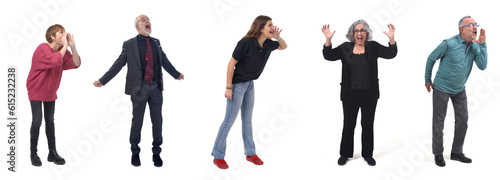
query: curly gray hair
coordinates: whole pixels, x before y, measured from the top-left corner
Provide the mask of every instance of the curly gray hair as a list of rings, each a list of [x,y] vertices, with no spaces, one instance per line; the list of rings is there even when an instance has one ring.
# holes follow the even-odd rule
[[[354,33],[354,32],[356,25],[361,24],[363,24],[364,25],[367,32],[367,34],[366,41],[370,41],[372,38],[372,31],[370,27],[366,21],[362,19],[355,21],[350,27],[347,34],[346,33],[346,38],[351,42],[355,42]]]

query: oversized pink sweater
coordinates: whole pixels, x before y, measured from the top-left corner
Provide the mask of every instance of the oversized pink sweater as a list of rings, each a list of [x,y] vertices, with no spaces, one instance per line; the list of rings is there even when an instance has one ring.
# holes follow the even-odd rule
[[[38,46],[33,55],[31,69],[28,76],[27,81],[27,87],[29,99],[31,101],[42,101],[46,102],[53,101],[57,99],[57,95],[56,93],[59,87],[62,75],[62,70],[74,69],[79,68],[75,66],[72,58],[73,56],[70,51],[66,51],[64,59],[59,51],[56,52],[55,53],[47,43],[43,43]]]

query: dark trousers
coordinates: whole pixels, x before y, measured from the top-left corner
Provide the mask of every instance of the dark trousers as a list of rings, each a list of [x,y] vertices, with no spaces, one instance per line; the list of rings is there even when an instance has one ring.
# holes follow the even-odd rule
[[[130,134],[130,138],[131,150],[133,154],[140,154],[140,149],[139,144],[141,140],[141,131],[145,112],[146,104],[150,105],[149,106],[152,125],[153,139],[152,147],[153,154],[160,154],[161,150],[160,146],[163,142],[162,137],[162,105],[163,101],[162,92],[159,87],[158,83],[155,80],[150,83],[143,82],[142,86],[139,91],[135,94],[131,94],[131,99],[133,106],[133,115],[131,129]]]
[[[455,154],[463,153],[463,146],[465,139],[466,134],[468,127],[468,119],[467,98],[466,91],[464,90],[456,94],[450,94],[434,89],[433,96],[433,133],[432,137],[433,141],[432,145],[433,155],[442,155],[444,150],[443,145],[443,135],[444,123],[447,112],[447,110],[449,99],[451,99],[454,108],[455,116],[455,127],[453,143],[451,152]]]
[[[30,131],[30,148],[31,152],[36,153],[37,151],[38,140],[39,136],[39,132],[42,122],[42,103],[44,109],[43,113],[45,120],[45,128],[48,144],[49,150],[56,150],[55,141],[54,118],[55,105],[55,101],[46,102],[38,101],[30,101],[32,113],[32,121]]]
[[[354,131],[356,124],[357,117],[359,109],[361,108],[361,115],[362,137],[362,157],[372,157],[373,155],[374,142],[373,133],[373,128],[375,112],[378,98],[367,92],[370,90],[351,90],[346,98],[342,100],[343,105],[344,121],[341,144],[340,151],[340,156],[353,157],[354,141]]]

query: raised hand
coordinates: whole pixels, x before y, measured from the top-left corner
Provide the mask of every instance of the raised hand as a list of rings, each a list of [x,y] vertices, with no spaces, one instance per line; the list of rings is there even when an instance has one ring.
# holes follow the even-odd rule
[[[72,34],[68,33],[67,32],[67,36],[68,46],[73,47],[75,46],[74,36]]]
[[[280,32],[281,34],[282,29],[280,29],[275,25],[273,25],[272,30],[273,30],[272,37],[272,38],[277,39],[280,37]]]
[[[68,38],[67,33],[64,33],[61,37],[61,41],[65,47],[66,46],[68,45]]]
[[[477,39],[479,40],[472,40],[473,42],[480,43],[484,43],[486,42],[485,31],[484,29],[481,29],[479,38]]]
[[[392,24],[388,24],[389,32],[384,32],[386,31],[382,32],[388,36],[390,40],[390,44],[395,44],[395,37],[394,39],[395,31],[395,26]]]
[[[322,29],[321,29],[327,40],[331,40],[336,31],[331,32],[329,28],[329,24],[325,25],[323,25]]]

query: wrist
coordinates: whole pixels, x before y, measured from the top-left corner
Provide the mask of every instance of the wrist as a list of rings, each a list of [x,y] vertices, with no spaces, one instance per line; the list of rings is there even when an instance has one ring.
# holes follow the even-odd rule
[[[226,86],[226,90],[231,90],[233,88],[230,86]]]

